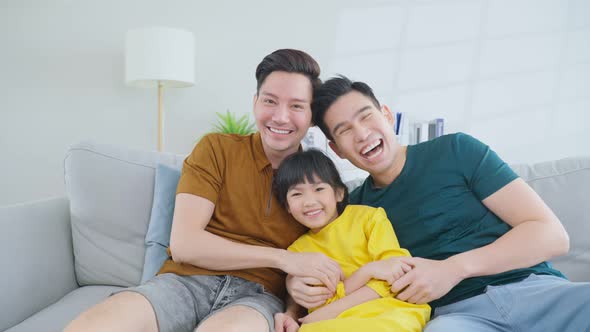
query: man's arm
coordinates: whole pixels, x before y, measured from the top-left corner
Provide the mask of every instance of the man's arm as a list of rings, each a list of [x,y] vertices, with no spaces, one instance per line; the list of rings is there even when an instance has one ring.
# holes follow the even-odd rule
[[[177,195],[170,240],[170,251],[175,262],[186,263],[213,270],[235,270],[251,268],[268,267],[280,269],[290,274],[301,276],[310,276],[318,279],[334,291],[341,275],[341,270],[338,264],[322,254],[308,253],[293,253],[286,250],[259,246],[249,245],[233,242],[208,232],[204,229],[212,217],[215,205],[210,201],[195,195],[182,193]]]
[[[396,292],[408,287],[397,295],[398,299],[414,303],[426,303],[439,298],[446,294],[457,284],[465,278],[495,274],[519,268],[529,267],[566,253],[569,249],[569,238],[562,224],[551,210],[533,190],[521,179],[516,179],[483,200],[483,204],[501,219],[513,228],[491,244],[452,256],[442,261],[436,261],[419,258],[411,258],[411,264],[415,267],[392,285],[392,291]]]
[[[501,237],[489,245],[453,257],[457,264],[464,268],[466,277],[470,277],[495,274],[518,268],[529,267],[550,259],[567,253],[569,249],[569,238],[565,229],[553,212],[530,186],[520,178],[513,181],[482,201],[497,216],[513,228]]]

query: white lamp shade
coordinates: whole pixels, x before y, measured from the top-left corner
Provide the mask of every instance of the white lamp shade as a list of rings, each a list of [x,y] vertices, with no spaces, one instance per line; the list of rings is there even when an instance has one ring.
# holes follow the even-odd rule
[[[186,87],[194,85],[194,35],[190,32],[178,29],[163,27],[151,27],[129,30],[126,35],[125,72],[127,85],[141,87],[157,87],[158,82],[165,87]]]

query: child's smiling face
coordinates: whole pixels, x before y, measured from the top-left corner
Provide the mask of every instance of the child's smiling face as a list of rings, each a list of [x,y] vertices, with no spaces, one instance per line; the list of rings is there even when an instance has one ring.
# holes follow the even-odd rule
[[[304,182],[291,187],[287,192],[287,196],[288,210],[298,222],[309,228],[314,232],[317,232],[338,217],[337,204],[343,200],[344,194],[342,190],[334,190],[331,185],[327,184],[314,176],[314,183]]]

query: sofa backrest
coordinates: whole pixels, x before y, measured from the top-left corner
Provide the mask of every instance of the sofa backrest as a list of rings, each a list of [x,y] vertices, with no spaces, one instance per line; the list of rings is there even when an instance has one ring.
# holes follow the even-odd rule
[[[70,147],[66,155],[64,163],[66,192],[70,201],[72,232],[76,276],[79,285],[106,285],[127,286],[138,285],[141,278],[145,252],[145,240],[153,198],[155,169],[158,163],[181,165],[184,157],[172,154],[136,150],[87,142],[83,142]]]
[[[171,154],[136,150],[114,146],[83,142],[70,147],[65,158],[65,183],[70,205],[76,277],[79,285],[105,285],[128,286],[138,285],[141,278],[145,253],[145,237],[148,227],[153,198],[155,169],[158,163],[181,166],[184,156]],[[573,281],[590,281],[590,242],[586,239],[590,232],[590,216],[587,206],[590,195],[590,157],[579,157],[531,165],[521,164],[511,166],[549,205],[564,224],[570,236],[571,248],[568,255],[554,259],[553,264]],[[363,179],[356,179],[348,183],[352,188],[361,183]]]
[[[590,201],[590,156],[564,159],[530,165],[522,164],[511,166],[515,171],[537,192],[554,212],[564,225],[570,237],[570,253],[552,260],[554,267],[561,271],[572,281],[590,281],[590,242],[587,238],[590,234],[590,211],[589,207]]]

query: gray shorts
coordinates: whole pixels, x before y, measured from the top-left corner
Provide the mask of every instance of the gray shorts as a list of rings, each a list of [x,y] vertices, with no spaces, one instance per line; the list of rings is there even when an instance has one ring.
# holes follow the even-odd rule
[[[196,327],[210,316],[219,311],[229,307],[239,305],[251,307],[261,313],[269,323],[269,331],[274,331],[274,321],[273,317],[275,313],[284,311],[284,302],[272,294],[265,291],[262,285],[235,276],[210,276],[206,275],[180,276],[169,272],[155,277],[142,285],[115,292],[130,291],[139,293],[146,297],[154,309],[160,332],[179,331],[193,332]]]

